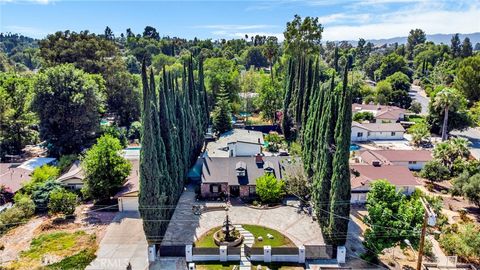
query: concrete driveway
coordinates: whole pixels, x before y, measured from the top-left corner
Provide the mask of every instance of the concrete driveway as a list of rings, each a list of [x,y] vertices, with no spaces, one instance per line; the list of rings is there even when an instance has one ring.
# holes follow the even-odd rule
[[[313,221],[311,217],[303,213],[297,213],[296,201],[289,201],[289,206],[281,206],[277,208],[265,210],[254,209],[243,205],[235,205],[230,207],[228,213],[231,221],[235,224],[248,224],[265,226],[279,231],[291,239],[297,246],[304,245],[323,245],[324,241],[320,227],[316,221]],[[216,202],[212,202],[196,201],[193,188],[189,188],[183,192],[166,232],[161,245],[182,245],[191,244],[196,241],[199,237],[212,228],[222,225],[225,218],[226,212],[222,210],[202,213],[201,215],[195,215],[192,210],[193,205],[223,204]]]
[[[148,269],[148,259],[147,254],[148,246],[143,228],[142,221],[138,212],[119,212],[108,227],[105,236],[101,241],[97,253],[97,258],[85,269],[89,270],[112,269],[126,269],[129,262],[134,270],[140,269],[138,270]]]

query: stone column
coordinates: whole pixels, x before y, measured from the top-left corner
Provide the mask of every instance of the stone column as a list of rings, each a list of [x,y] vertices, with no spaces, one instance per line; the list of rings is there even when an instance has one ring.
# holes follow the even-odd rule
[[[338,246],[337,249],[337,262],[340,264],[344,264],[346,261],[346,247],[344,246]]]
[[[185,248],[185,253],[186,261],[188,262],[192,262],[193,260],[193,255],[192,251],[193,249],[192,245],[186,245]]]
[[[156,258],[156,246],[153,244],[152,244],[148,246],[148,261],[150,262],[154,262]]]
[[[272,262],[272,259],[271,246],[264,246],[264,262],[268,263]]]
[[[220,261],[222,262],[226,262],[228,260],[227,247],[228,246],[222,245],[221,245],[219,249],[220,255]]]
[[[305,263],[306,255],[305,250],[305,246],[301,246],[297,249],[299,250],[298,259],[298,263]]]

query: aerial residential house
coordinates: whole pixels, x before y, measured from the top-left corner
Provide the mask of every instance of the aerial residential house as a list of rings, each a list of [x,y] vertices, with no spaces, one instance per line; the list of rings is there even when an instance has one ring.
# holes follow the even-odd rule
[[[60,176],[57,180],[58,181],[64,186],[70,189],[72,189],[77,190],[82,188],[83,186],[84,176],[83,171],[80,165],[80,160],[79,162],[78,160],[74,162],[66,173]]]
[[[377,180],[385,179],[396,187],[397,190],[401,190],[404,194],[409,195],[413,193],[415,189],[419,184],[416,179],[408,168],[404,166],[391,165],[389,166],[377,166],[363,164],[359,165],[350,165],[351,173],[351,203],[365,203],[367,198],[367,194],[370,189],[370,184]]]
[[[352,123],[351,136],[351,141],[356,142],[368,141],[373,140],[403,140],[404,136],[405,130],[401,124],[397,123],[387,123],[383,124],[375,123],[360,123],[353,121]]]
[[[132,163],[132,168],[129,176],[128,177],[126,182],[120,190],[114,197],[118,200],[119,211],[138,211],[139,207],[138,197],[139,195],[139,159],[130,159],[131,165]]]
[[[271,173],[278,179],[284,179],[286,167],[288,170],[288,163],[291,157],[285,156],[264,156],[258,155],[253,157],[232,157],[228,158],[214,157],[205,157],[202,168],[201,185],[201,196],[205,198],[227,196],[241,197],[243,198],[255,196],[256,192],[256,180],[266,173]]]
[[[2,166],[0,166],[0,185],[4,185],[9,192],[14,193],[21,189],[23,185],[31,179],[31,175],[34,170],[39,167],[46,165],[51,165],[56,162],[56,158],[40,157],[36,157],[26,161],[22,163],[2,163]]]
[[[262,152],[262,147],[264,143],[263,134],[264,133],[256,131],[241,129],[231,129],[233,130],[221,134],[217,140],[207,144],[205,153],[209,157],[237,157],[254,156]]]
[[[402,166],[406,167],[411,170],[421,170],[428,161],[432,160],[432,152],[427,150],[365,150],[360,152],[356,159],[360,163],[362,163],[377,166],[389,165]]]
[[[378,105],[370,104],[363,104],[353,103],[352,106],[352,113],[354,114],[360,112],[371,112],[374,116],[376,123],[392,123],[399,122],[405,120],[406,110],[395,106]]]

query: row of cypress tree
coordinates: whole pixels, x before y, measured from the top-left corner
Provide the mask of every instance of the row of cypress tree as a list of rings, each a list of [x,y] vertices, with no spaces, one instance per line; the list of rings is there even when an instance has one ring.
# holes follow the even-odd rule
[[[142,146],[140,154],[140,180],[139,209],[147,239],[150,244],[160,243],[168,225],[169,220],[184,186],[188,170],[195,161],[201,149],[208,124],[209,113],[207,103],[207,96],[204,85],[203,70],[203,62],[199,60],[198,71],[198,82],[195,81],[194,74],[193,60],[191,58],[184,65],[183,75],[180,79],[163,70],[159,77],[158,87],[152,68],[147,76],[147,67],[143,61],[141,74],[143,87],[142,118]]]
[[[312,192],[311,200],[326,241],[331,244],[338,245],[343,245],[346,240],[350,207],[350,184],[349,151],[352,119],[351,106],[352,100],[351,91],[348,87],[348,60],[343,70],[343,81],[336,81],[337,66],[328,75],[326,70],[320,67],[320,59],[314,59],[310,56],[299,56],[289,60],[287,74],[282,123],[282,129],[286,139],[290,141],[297,140],[302,144],[302,158],[305,171],[311,182]]]

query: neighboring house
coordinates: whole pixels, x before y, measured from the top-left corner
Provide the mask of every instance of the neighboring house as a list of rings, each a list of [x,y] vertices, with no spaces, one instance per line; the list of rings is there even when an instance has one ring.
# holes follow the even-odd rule
[[[406,110],[395,106],[376,105],[372,104],[363,104],[353,103],[352,106],[352,113],[354,114],[360,112],[371,112],[374,116],[377,123],[386,123],[390,122],[393,123],[401,121],[405,119]]]
[[[352,122],[351,137],[351,141],[355,142],[375,140],[403,140],[404,136],[405,130],[401,124],[397,123],[387,123],[383,124],[375,123],[359,123],[354,121]]]
[[[358,165],[350,165],[351,173],[351,203],[366,203],[367,194],[370,189],[370,184],[376,180],[385,179],[396,187],[397,190],[402,190],[403,193],[409,195],[413,193],[416,187],[420,185],[412,173],[407,167],[394,165],[386,166]]]
[[[12,193],[14,193],[21,189],[23,185],[31,179],[31,173],[37,168],[46,165],[51,165],[56,162],[56,158],[40,157],[36,157],[19,164],[20,163],[1,163],[0,170],[0,185],[4,186]]]
[[[129,176],[128,177],[126,182],[119,192],[113,197],[118,199],[119,211],[138,211],[139,209],[138,194],[139,196],[139,160],[130,159],[129,161],[132,163],[132,168]]]
[[[231,129],[233,130],[221,134],[217,140],[212,142],[209,142],[206,147],[206,155],[209,157],[231,157],[254,156],[262,152],[262,147],[264,143],[263,134],[264,133],[256,131],[241,129]]]
[[[68,188],[77,190],[82,188],[83,186],[84,176],[83,171],[80,165],[80,160],[79,162],[78,160],[74,162],[66,173],[60,176],[57,180],[63,185]]]
[[[408,168],[411,170],[421,170],[428,161],[432,160],[432,152],[427,150],[366,150],[359,153],[357,160],[362,163],[376,166],[389,165],[403,166]]]
[[[284,156],[264,156],[259,155],[252,157],[232,157],[228,158],[210,157],[205,157],[202,168],[201,185],[201,195],[206,198],[223,196],[248,197],[256,195],[256,180],[266,173],[272,173],[278,179],[283,179],[285,173],[285,169],[288,168],[288,161],[292,157]]]

